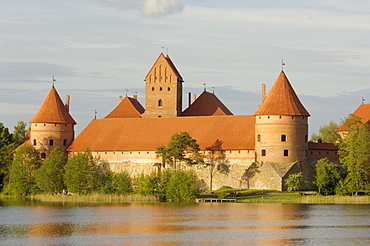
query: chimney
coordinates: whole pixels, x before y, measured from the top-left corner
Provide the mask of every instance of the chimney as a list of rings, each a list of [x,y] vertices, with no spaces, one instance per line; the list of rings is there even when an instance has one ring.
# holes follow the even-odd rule
[[[137,97],[137,95],[133,95],[133,99],[137,100],[138,95]]]
[[[123,96],[119,96],[119,101],[120,103],[123,99]]]
[[[66,101],[65,106],[68,112],[69,112],[70,99],[70,95],[66,95]]]
[[[188,95],[188,108],[191,104],[191,92],[189,92]]]
[[[193,103],[197,98],[196,94],[193,94]]]
[[[262,84],[262,103],[263,103],[266,97],[266,85],[264,84]]]

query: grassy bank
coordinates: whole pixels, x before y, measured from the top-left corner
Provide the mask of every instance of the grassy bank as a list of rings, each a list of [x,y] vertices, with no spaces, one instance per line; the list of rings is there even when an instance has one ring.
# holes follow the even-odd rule
[[[240,203],[290,203],[313,204],[370,204],[370,196],[366,195],[362,196],[339,196],[335,195],[331,196],[322,196],[314,192],[283,192],[267,190],[246,190],[236,189],[225,187],[223,187],[218,190],[212,192],[210,191],[205,192],[200,195],[200,198],[229,198],[236,199]]]

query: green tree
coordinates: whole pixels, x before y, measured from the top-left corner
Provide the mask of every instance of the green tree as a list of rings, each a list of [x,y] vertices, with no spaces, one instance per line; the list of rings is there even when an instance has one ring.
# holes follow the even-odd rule
[[[26,136],[27,131],[26,126],[28,125],[24,122],[22,121],[18,121],[16,126],[14,126],[14,129],[12,137],[13,137],[13,141],[16,145],[20,145]]]
[[[25,196],[34,193],[36,189],[36,173],[41,164],[41,160],[37,151],[31,145],[27,144],[20,147],[16,152],[12,163],[10,167],[9,178],[9,182],[4,189],[4,193],[10,195],[20,195]]]
[[[338,128],[338,124],[333,121],[330,121],[328,125],[321,126],[319,129],[319,134],[317,134],[313,133],[311,136],[311,141],[315,142],[321,139],[322,142],[327,143],[335,143],[340,140],[339,136],[338,135],[334,130]]]
[[[180,134],[176,133],[171,136],[171,140],[168,144],[168,147],[160,146],[156,149],[157,158],[162,158],[162,164],[166,163],[172,166],[176,170],[179,163],[183,162],[190,165],[192,164],[196,164],[204,162],[203,160],[203,156],[200,152],[200,148],[195,139],[194,139],[186,132],[180,132]]]
[[[285,181],[285,185],[288,187],[288,191],[299,191],[302,187],[304,183],[304,179],[302,173],[303,172],[301,172],[294,174],[290,174],[286,180]]]
[[[158,178],[155,173],[154,173],[147,175],[143,174],[145,173],[141,173],[135,180],[135,192],[142,195],[157,195],[157,192]]]
[[[316,174],[314,183],[318,189],[318,192],[323,195],[334,195],[336,187],[341,179],[341,175],[339,166],[333,163],[329,162],[328,158],[321,158],[316,165]]]
[[[121,173],[116,173],[108,172],[103,175],[104,176],[103,181],[104,184],[101,191],[104,193],[111,194],[120,194],[118,195],[124,194],[128,194],[133,192],[132,184],[132,180],[128,172],[125,171]]]
[[[181,170],[173,171],[173,172],[166,186],[166,199],[170,201],[184,201],[193,200],[199,195],[200,189],[200,184],[196,174],[192,171]]]
[[[352,116],[345,121],[349,129],[346,134],[344,139],[341,140],[338,145],[339,147],[338,153],[340,157],[340,160],[346,168],[348,172],[345,182],[340,183],[343,185],[346,184],[350,186],[346,188],[351,191],[353,187],[354,189],[353,193],[357,195],[359,190],[365,188],[369,182],[370,164],[370,130],[368,124],[362,124],[359,120]]]
[[[64,168],[67,162],[67,158],[63,151],[58,147],[57,147],[52,150],[50,154],[47,158],[42,164],[40,168],[36,174],[36,182],[38,187],[43,191],[49,193],[61,193],[64,188],[65,188],[63,180],[65,171]]]
[[[81,194],[88,194],[92,192],[97,190],[100,186],[101,182],[101,174],[99,168],[99,163],[100,159],[98,157],[94,157],[88,148],[84,151],[76,154],[70,158],[64,168],[65,168],[64,182],[69,192]]]

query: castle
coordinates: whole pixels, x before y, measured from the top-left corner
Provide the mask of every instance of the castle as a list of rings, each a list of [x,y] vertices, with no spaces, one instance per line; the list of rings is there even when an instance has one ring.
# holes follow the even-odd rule
[[[217,140],[222,141],[223,169],[213,177],[213,188],[218,188],[225,185],[238,188],[285,190],[284,180],[292,173],[302,172],[307,180],[312,180],[316,160],[326,157],[333,161],[338,160],[337,147],[331,144],[308,142],[308,119],[310,115],[299,100],[284,71],[280,72],[273,86],[267,95],[263,84],[261,105],[253,115],[233,115],[214,93],[204,91],[197,99],[189,94],[189,107],[182,111],[184,80],[168,55],[161,53],[145,77],[146,89],[146,102],[145,109],[136,98],[138,96],[121,98],[119,104],[105,118],[92,120],[78,136],[74,139],[74,127],[76,123],[69,113],[69,95],[64,105],[53,85],[35,116],[30,120],[31,126],[29,141],[44,159],[56,145],[70,155],[77,152],[81,152],[88,148],[115,172],[128,171],[132,176],[157,171],[161,166],[161,161],[156,156],[155,151],[157,147],[167,144],[174,133],[187,132],[196,140],[205,156],[207,147],[212,146]],[[209,189],[210,170],[205,164],[188,167],[196,172],[204,189]],[[252,173],[247,174],[253,163],[256,167]]]

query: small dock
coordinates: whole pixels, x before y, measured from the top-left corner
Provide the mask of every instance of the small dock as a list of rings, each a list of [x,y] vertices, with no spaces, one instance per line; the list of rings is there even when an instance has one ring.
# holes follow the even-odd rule
[[[212,198],[197,198],[196,201],[198,203],[228,203],[232,202],[236,203],[236,199],[228,199]]]

